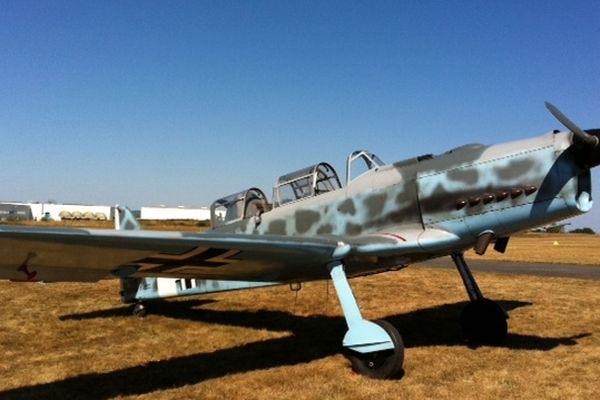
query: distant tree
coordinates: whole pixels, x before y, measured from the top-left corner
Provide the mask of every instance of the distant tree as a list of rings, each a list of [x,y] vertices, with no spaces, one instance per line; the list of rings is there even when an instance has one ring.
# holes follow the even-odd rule
[[[595,232],[592,228],[586,227],[584,228],[579,228],[569,231],[569,233],[578,233],[591,234],[595,234]]]
[[[558,224],[546,227],[545,230],[548,233],[564,233],[565,231],[565,227],[571,224],[569,223],[565,223],[563,224]]]

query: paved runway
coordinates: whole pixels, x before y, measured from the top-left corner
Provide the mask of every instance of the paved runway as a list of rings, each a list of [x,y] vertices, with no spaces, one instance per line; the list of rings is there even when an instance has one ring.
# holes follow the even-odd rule
[[[563,277],[593,280],[600,280],[600,265],[577,265],[538,263],[511,262],[495,261],[472,260],[466,260],[473,271],[505,273],[557,277]],[[455,268],[455,267],[450,257],[443,257],[415,264],[412,266],[426,266],[440,268]]]

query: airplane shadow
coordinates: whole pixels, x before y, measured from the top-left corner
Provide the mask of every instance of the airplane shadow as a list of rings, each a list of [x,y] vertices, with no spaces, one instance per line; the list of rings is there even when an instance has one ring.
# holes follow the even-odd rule
[[[343,317],[313,316],[297,316],[286,312],[265,310],[253,312],[229,311],[219,311],[197,308],[212,301],[196,300],[156,303],[151,310],[154,314],[200,322],[281,331],[291,331],[293,335],[243,345],[207,353],[192,354],[102,373],[84,374],[58,381],[3,391],[0,395],[1,399],[68,398],[81,398],[104,399],[120,396],[139,395],[201,382],[231,374],[309,362],[341,352],[341,339],[347,329]],[[407,348],[444,345],[449,346],[467,346],[461,339],[458,318],[466,302],[459,302],[385,317],[400,330]],[[527,335],[510,334],[504,347],[519,350],[550,350],[560,345],[577,345],[577,339],[591,335],[588,333],[570,337],[551,338]],[[63,316],[61,319],[83,319],[130,316],[126,307]],[[508,311],[532,304],[518,301],[504,301],[500,304]]]
[[[189,310],[192,308],[208,304],[214,303],[217,301],[210,299],[185,299],[187,300],[170,302],[168,301],[161,301],[151,302],[147,304],[147,308],[150,314],[160,315],[168,317],[170,312],[175,309],[182,308]],[[59,320],[63,321],[70,320],[81,320],[101,318],[122,317],[133,317],[132,312],[133,304],[126,306],[121,306],[109,309],[104,309],[81,313],[77,313],[59,316]]]

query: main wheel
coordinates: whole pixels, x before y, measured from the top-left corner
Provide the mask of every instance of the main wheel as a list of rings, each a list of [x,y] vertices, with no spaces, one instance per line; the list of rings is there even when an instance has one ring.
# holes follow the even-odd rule
[[[399,375],[402,370],[404,355],[404,347],[402,339],[396,328],[388,322],[383,320],[372,321],[384,329],[391,339],[394,345],[393,349],[370,353],[361,353],[350,350],[347,352],[346,356],[351,362],[353,370],[361,374],[372,378],[381,379],[390,379]]]
[[[460,317],[460,323],[462,328],[463,336],[467,341],[480,344],[491,345],[500,345],[505,341],[508,331],[507,316],[504,310],[494,301],[487,299],[481,299],[469,303],[463,310]]]

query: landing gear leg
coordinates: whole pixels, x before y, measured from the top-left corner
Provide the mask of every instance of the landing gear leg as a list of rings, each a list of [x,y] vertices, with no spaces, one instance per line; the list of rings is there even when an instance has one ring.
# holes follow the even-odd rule
[[[401,336],[393,325],[386,321],[377,321],[371,322],[363,319],[361,313],[346,276],[343,264],[337,260],[329,265],[330,274],[348,326],[348,330],[343,340],[343,346],[347,350],[345,355],[351,362],[354,370],[359,373],[376,379],[388,379],[397,376],[402,370],[404,355],[404,347]]]
[[[481,344],[494,345],[502,344],[506,338],[508,330],[508,326],[507,322],[508,316],[504,309],[497,303],[483,296],[466,262],[462,253],[456,253],[451,256],[460,274],[471,302],[463,309],[460,318],[460,322],[464,338],[470,342]]]
[[[134,305],[132,310],[132,314],[137,317],[145,317],[147,313],[147,309],[144,303],[140,301],[141,302],[138,302]]]

